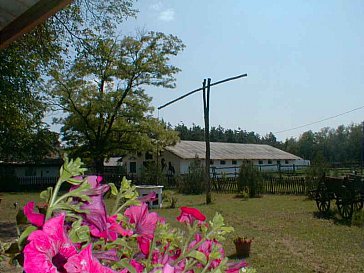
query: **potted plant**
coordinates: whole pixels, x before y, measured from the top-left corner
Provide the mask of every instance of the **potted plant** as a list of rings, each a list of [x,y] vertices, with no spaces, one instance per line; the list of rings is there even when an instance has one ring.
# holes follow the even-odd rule
[[[250,239],[249,238],[244,236],[245,237],[239,237],[235,238],[233,242],[234,242],[236,248],[236,252],[237,256],[242,257],[249,257],[251,244],[254,238]]]

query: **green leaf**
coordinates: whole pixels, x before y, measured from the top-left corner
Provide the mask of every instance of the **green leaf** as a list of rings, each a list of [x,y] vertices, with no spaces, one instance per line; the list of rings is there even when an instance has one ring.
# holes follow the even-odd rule
[[[209,256],[209,259],[212,260],[219,259],[221,258],[221,254],[219,250],[220,248],[219,246],[215,245],[213,245],[213,248]]]
[[[20,236],[18,241],[18,245],[20,249],[23,249],[24,246],[27,238],[33,231],[37,230],[37,227],[33,226],[28,226],[23,232]]]
[[[119,266],[123,268],[127,268],[130,273],[137,273],[134,267],[130,264],[128,259],[123,259],[121,260],[115,264],[115,266]]]
[[[203,253],[196,250],[194,250],[190,252],[187,256],[188,257],[194,258],[195,259],[202,263],[205,266],[207,264],[207,260],[205,254],[203,254]]]
[[[83,226],[81,225],[81,221],[77,221],[72,224],[72,227],[69,233],[69,236],[73,243],[77,243],[88,242],[90,239],[90,232],[88,226]]]
[[[63,166],[61,167],[60,172],[60,176],[62,181],[66,181],[75,185],[80,184],[84,181],[76,180],[71,177],[83,175],[84,173],[87,169],[81,167],[83,164],[80,158],[76,158],[75,160],[71,159],[70,161],[67,157],[65,157]]]
[[[16,221],[17,225],[23,225],[28,223],[27,217],[24,214],[23,210],[21,209],[19,210],[18,211],[16,217]]]
[[[119,195],[118,194],[118,190],[115,185],[114,183],[108,183],[109,187],[110,185],[111,190],[111,194],[115,196]]]
[[[40,198],[47,202],[49,201],[52,195],[53,189],[52,187],[48,187],[47,190],[42,191],[40,194]]]
[[[89,213],[89,211],[87,210],[83,210],[79,207],[83,204],[78,203],[76,204],[64,203],[60,203],[56,205],[55,205],[53,209],[54,210],[61,210],[74,211],[80,213]]]

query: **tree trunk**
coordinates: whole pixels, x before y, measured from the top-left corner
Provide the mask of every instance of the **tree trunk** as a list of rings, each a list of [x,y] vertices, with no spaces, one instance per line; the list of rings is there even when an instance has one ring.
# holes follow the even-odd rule
[[[104,173],[104,157],[96,157],[98,158],[94,158],[94,167],[97,175],[101,175],[101,177]]]

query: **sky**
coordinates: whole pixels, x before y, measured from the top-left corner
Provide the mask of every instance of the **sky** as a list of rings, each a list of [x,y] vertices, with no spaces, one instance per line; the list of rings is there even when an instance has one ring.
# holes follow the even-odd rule
[[[264,135],[273,132],[278,139],[283,141],[287,138],[296,137],[308,130],[317,131],[324,127],[335,128],[342,124],[361,123],[364,119],[364,31],[364,1],[358,0],[345,1],[323,0],[289,1],[197,0],[140,0],[135,4],[139,12],[137,19],[130,19],[118,27],[122,34],[135,34],[137,30],[149,30],[158,31],[178,36],[186,46],[185,50],[170,61],[182,70],[176,77],[177,88],[173,89],[155,88],[147,88],[146,92],[153,97],[152,105],[156,108],[190,91],[202,86],[203,79],[210,78],[214,82],[247,72],[248,77],[211,87],[210,116],[210,126],[220,125],[226,129],[242,129]],[[153,114],[174,126],[181,123],[191,127],[193,123],[204,127],[202,93],[196,93]],[[319,121],[324,119],[328,120],[294,130],[282,131]],[[335,118],[326,118],[341,115]]]

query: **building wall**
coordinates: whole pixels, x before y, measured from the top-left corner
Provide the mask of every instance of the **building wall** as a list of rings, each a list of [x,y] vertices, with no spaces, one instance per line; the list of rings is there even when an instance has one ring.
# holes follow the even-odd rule
[[[259,160],[252,160],[250,161],[262,171],[278,171],[278,164],[280,164],[282,170],[287,171],[295,169],[302,168],[310,165],[310,160],[272,160],[263,159]],[[159,162],[159,166],[164,166],[163,173],[167,174],[171,174],[169,166],[173,166],[174,174],[185,174],[189,172],[189,167],[194,159],[182,159],[173,154],[168,151],[163,151],[158,158]],[[234,175],[239,172],[239,167],[243,164],[244,160],[212,160],[211,165],[212,171],[210,172],[215,172],[216,175],[221,175],[224,173],[230,175]],[[123,163],[126,168],[128,174],[131,175],[130,168],[130,162],[136,162],[136,171],[135,175],[140,176],[142,167],[144,161],[148,161],[145,158],[145,153],[143,153],[138,156],[137,155],[131,156],[127,156],[123,158]],[[154,156],[153,159],[149,161],[155,161],[156,159]],[[203,165],[204,163],[204,159],[201,159]]]

